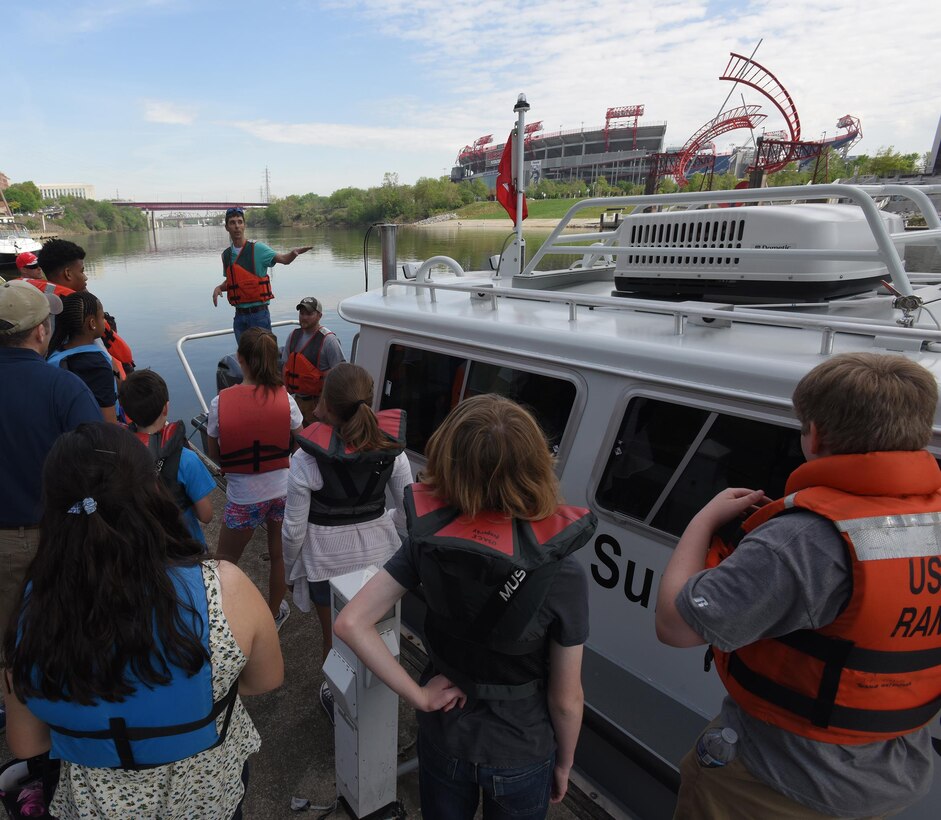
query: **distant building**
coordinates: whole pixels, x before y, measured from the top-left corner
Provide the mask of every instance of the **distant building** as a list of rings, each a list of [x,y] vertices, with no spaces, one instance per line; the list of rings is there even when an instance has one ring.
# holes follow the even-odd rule
[[[11,184],[8,176],[2,172],[0,172],[0,190],[6,190]]]
[[[75,183],[39,183],[37,186],[44,200],[54,200],[64,197],[75,197],[85,199],[94,199],[94,185]]]

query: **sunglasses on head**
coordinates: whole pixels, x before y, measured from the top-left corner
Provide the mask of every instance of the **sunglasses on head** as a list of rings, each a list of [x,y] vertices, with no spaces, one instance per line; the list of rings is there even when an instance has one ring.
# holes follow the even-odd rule
[[[234,207],[226,210],[225,215],[227,219],[233,215],[237,215],[244,216],[244,209],[240,207]]]

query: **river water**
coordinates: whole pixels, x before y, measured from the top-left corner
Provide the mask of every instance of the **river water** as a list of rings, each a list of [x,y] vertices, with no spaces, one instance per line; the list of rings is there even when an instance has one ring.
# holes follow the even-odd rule
[[[88,288],[118,320],[119,331],[132,347],[138,367],[150,367],[162,375],[170,386],[171,419],[182,418],[187,422],[201,409],[174,348],[179,337],[189,334],[232,327],[233,308],[222,298],[218,307],[212,307],[211,291],[223,279],[220,254],[229,239],[223,227],[162,228],[155,233],[93,234],[79,239],[87,253]],[[289,266],[276,265],[272,275],[275,298],[270,304],[272,321],[296,318],[295,305],[305,296],[317,296],[325,306],[323,324],[336,333],[348,357],[356,328],[340,318],[336,309],[341,300],[365,289],[363,249],[366,230],[332,229],[254,229],[248,234],[280,251],[307,244],[314,248]],[[442,253],[455,259],[467,270],[486,269],[488,257],[499,252],[512,228],[508,220],[495,223],[495,229],[463,228],[451,224],[398,230],[398,262],[420,261]],[[215,367],[222,357],[235,351],[233,335],[189,342],[184,348],[207,402],[215,393]],[[934,249],[909,248],[907,263],[910,270],[941,270],[938,254]],[[368,238],[369,289],[381,287],[380,247],[376,231]],[[531,254],[549,234],[548,229],[525,232]],[[282,344],[291,327],[275,329]]]
[[[223,297],[214,309],[210,293],[222,280],[221,252],[229,240],[223,227],[163,228],[154,233],[94,234],[77,239],[87,252],[88,288],[117,319],[119,332],[132,347],[138,367],[151,367],[168,381],[171,399],[171,418],[182,418],[187,422],[201,409],[175,350],[176,341],[186,334],[231,328],[233,311]],[[336,333],[348,357],[356,328],[340,318],[336,310],[341,299],[365,290],[363,248],[366,230],[328,229],[252,229],[248,237],[265,242],[278,251],[309,244],[314,248],[288,266],[276,265],[272,275],[275,298],[270,304],[272,321],[296,319],[295,305],[305,296],[317,296],[325,306],[323,324]],[[511,229],[509,219],[496,230],[442,226],[398,230],[398,262],[419,261],[441,253],[455,258],[465,269],[483,269],[489,256],[498,252]],[[233,335],[189,342],[184,348],[207,402],[215,393],[216,364],[224,355],[235,351]],[[369,239],[369,289],[381,287],[381,266],[378,234],[374,230]],[[548,230],[526,232],[529,247],[535,249],[548,234]],[[275,328],[282,344],[292,328]]]

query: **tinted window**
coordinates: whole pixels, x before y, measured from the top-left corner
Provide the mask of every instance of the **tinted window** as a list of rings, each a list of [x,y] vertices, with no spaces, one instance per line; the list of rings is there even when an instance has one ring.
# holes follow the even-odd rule
[[[399,408],[407,411],[407,447],[422,454],[431,435],[452,408],[463,399],[487,393],[496,393],[517,401],[531,411],[541,426],[553,451],[557,450],[565,430],[576,395],[575,385],[567,381],[510,367],[483,363],[460,357],[399,345],[391,345],[380,405],[380,409]]]
[[[680,536],[694,514],[722,489],[734,486],[762,489],[772,498],[783,495],[787,475],[803,462],[798,430],[648,398],[639,398],[629,402],[619,436],[611,453],[597,493],[597,501],[604,507],[643,521],[663,531]]]
[[[576,389],[574,384],[552,377],[519,370],[513,368],[472,361],[463,398],[488,393],[497,393],[513,400],[530,410],[542,428],[553,452],[557,451],[575,399]]]
[[[429,351],[392,344],[390,349],[380,405],[380,409],[399,408],[407,411],[406,440],[408,449],[423,453],[429,437],[460,398],[466,367],[466,359]]]

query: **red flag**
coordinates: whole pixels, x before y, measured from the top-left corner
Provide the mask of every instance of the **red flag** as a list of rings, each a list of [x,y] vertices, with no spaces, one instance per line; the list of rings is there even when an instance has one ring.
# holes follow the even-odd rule
[[[513,181],[513,152],[515,140],[514,135],[515,131],[510,133],[498,166],[498,174],[496,184],[496,199],[505,209],[515,225],[517,223],[516,214],[517,190]],[[522,201],[522,220],[527,219],[528,211],[525,195]]]

